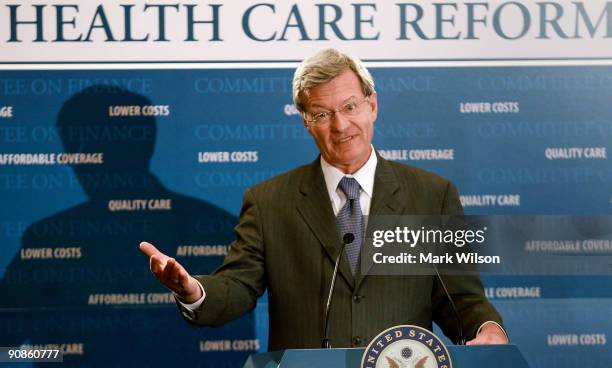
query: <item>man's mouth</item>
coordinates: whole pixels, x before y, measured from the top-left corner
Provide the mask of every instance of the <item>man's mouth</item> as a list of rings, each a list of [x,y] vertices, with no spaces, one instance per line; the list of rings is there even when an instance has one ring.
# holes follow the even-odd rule
[[[336,142],[337,144],[341,144],[349,142],[355,137],[353,136],[348,136],[337,140]]]

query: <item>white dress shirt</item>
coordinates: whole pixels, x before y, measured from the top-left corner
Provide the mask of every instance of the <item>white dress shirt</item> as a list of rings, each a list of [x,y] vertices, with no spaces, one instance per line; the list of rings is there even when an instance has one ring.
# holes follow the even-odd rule
[[[341,171],[324,160],[322,156],[320,160],[326,187],[330,198],[333,211],[336,216],[340,210],[347,202],[347,198],[343,191],[337,186],[344,176],[348,177],[352,177],[360,184],[360,204],[363,216],[369,215],[370,208],[373,191],[375,174],[377,163],[377,157],[373,148],[369,158],[363,166],[353,174],[346,174]]]

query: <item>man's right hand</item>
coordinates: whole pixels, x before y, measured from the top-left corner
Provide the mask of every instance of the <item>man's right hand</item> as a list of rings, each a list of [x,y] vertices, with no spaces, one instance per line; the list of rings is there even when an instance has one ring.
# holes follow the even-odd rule
[[[178,295],[179,299],[186,304],[190,304],[195,302],[201,298],[203,294],[197,280],[191,276],[176,260],[162,253],[154,246],[147,242],[141,242],[139,247],[141,251],[149,257],[151,271],[161,283]]]

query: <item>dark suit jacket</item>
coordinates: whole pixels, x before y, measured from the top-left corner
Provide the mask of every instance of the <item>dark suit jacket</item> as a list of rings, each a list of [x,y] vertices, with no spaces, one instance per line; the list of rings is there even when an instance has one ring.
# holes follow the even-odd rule
[[[269,349],[294,348],[316,348],[320,346],[324,322],[325,303],[336,257],[341,247],[341,240],[318,158],[312,164],[303,166],[257,185],[245,193],[239,223],[235,229],[237,237],[223,265],[211,276],[197,276],[206,291],[206,297],[200,308],[187,319],[195,325],[219,325],[236,318],[253,309],[257,300],[267,288],[269,293]],[[337,347],[364,346],[381,331],[395,325],[414,324],[430,329],[434,320],[453,341],[458,339],[456,320],[437,278],[430,276],[352,276],[343,254],[332,307],[330,331],[332,346]],[[433,174],[378,157],[370,215],[447,214],[463,213],[457,191],[451,182]],[[463,321],[465,337],[472,338],[481,324],[489,320],[501,323],[501,318],[485,298],[479,277],[470,276],[444,277]]]

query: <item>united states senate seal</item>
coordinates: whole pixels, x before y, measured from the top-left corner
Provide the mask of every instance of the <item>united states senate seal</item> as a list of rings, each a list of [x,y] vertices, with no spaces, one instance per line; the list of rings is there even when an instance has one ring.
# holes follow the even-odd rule
[[[418,326],[408,325],[400,325],[388,329],[382,332],[372,340],[366,349],[362,357],[361,368],[452,368],[450,356],[447,349],[438,337],[428,330]]]

